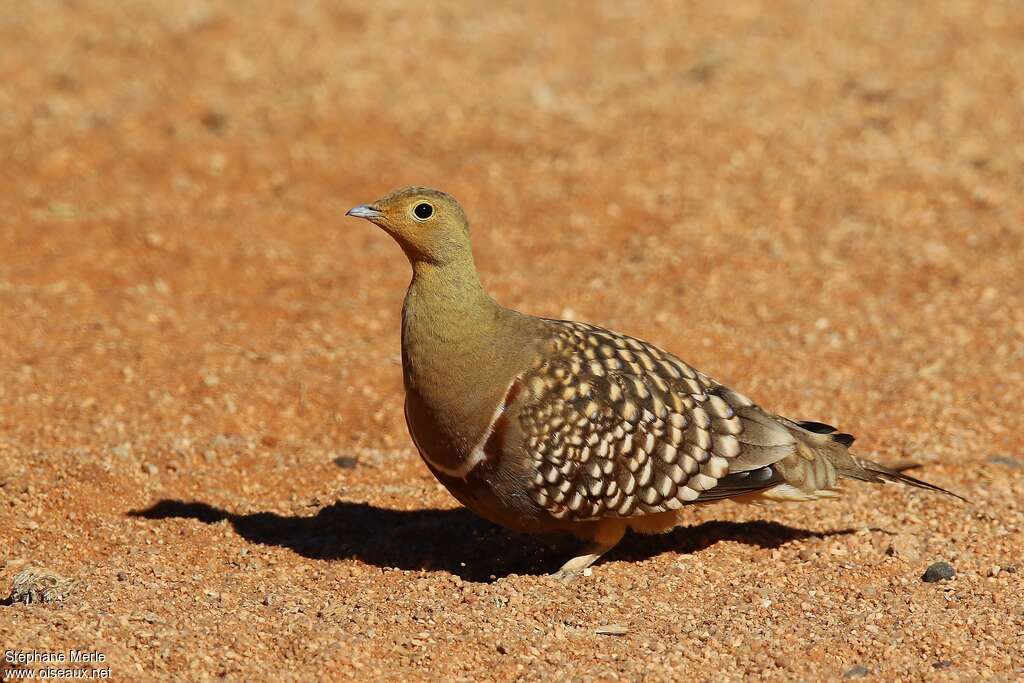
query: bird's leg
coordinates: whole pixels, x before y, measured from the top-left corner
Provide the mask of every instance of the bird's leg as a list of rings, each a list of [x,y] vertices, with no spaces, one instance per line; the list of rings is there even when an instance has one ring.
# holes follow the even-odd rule
[[[593,538],[581,551],[578,555],[567,561],[552,577],[556,579],[567,583],[581,574],[604,554],[616,546],[624,535],[626,526],[621,520],[607,519],[597,524]]]
[[[605,553],[614,547],[614,544],[609,545],[596,542],[589,542],[582,550],[580,554],[565,562],[561,568],[551,576],[554,578],[567,583],[580,575],[595,562]]]

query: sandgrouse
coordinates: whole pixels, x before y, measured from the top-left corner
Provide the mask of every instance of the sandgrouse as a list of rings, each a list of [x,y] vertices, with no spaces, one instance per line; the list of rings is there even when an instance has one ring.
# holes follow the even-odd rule
[[[406,421],[413,440],[428,468],[462,504],[492,522],[524,532],[569,532],[590,542],[556,574],[565,579],[578,574],[619,542],[628,527],[643,534],[665,531],[680,523],[683,506],[725,499],[744,501],[805,501],[834,496],[841,477],[870,482],[895,481],[949,494],[946,490],[850,453],[853,437],[819,422],[790,420],[767,411],[665,351],[644,341],[590,324],[526,316],[497,304],[482,288],[473,260],[467,217],[453,197],[432,189],[411,186],[350,210],[347,215],[372,221],[396,240],[412,264],[413,275],[402,309],[402,345]]]

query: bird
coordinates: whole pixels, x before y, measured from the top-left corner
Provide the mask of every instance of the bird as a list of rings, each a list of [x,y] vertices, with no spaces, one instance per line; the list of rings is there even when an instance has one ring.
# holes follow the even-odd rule
[[[401,318],[401,353],[405,394],[405,417],[412,440],[426,466],[460,503],[489,521],[512,530],[534,534],[568,533],[582,540],[584,546],[553,575],[567,582],[583,573],[621,540],[628,529],[645,534],[662,533],[684,522],[687,506],[730,499],[738,502],[807,501],[837,497],[840,479],[900,483],[963,498],[904,472],[908,467],[890,468],[851,453],[854,437],[822,422],[788,419],[772,412],[651,343],[592,324],[527,315],[502,306],[482,287],[474,260],[466,212],[450,194],[426,187],[407,187],[348,210],[346,215],[370,221],[394,238],[413,267]]]

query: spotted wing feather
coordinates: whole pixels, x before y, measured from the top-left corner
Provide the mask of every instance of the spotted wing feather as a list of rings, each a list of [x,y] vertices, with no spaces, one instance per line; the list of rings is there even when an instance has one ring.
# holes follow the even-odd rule
[[[645,342],[590,325],[564,321],[547,321],[554,330],[549,353],[521,378],[523,386],[516,409],[518,425],[530,463],[530,496],[556,517],[582,520],[603,517],[627,517],[669,511],[699,500],[733,470],[752,471],[792,454],[792,437],[779,424],[759,419],[750,400],[708,378],[677,358]]]

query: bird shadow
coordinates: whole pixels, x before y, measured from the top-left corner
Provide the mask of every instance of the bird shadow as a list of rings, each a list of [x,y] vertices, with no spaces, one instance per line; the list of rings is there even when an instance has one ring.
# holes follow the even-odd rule
[[[379,567],[450,572],[468,581],[485,582],[513,574],[546,574],[555,570],[582,545],[569,537],[540,538],[506,531],[479,518],[465,509],[393,510],[362,503],[339,501],[310,516],[291,516],[270,512],[235,514],[205,503],[165,499],[145,509],[129,511],[128,516],[152,520],[191,519],[208,524],[228,521],[240,536],[253,543],[287,548],[304,557],[322,560],[356,559]],[[775,548],[796,540],[851,534],[855,529],[817,532],[766,521],[735,522],[709,521],[656,536],[629,535],[609,555],[614,558],[637,561],[667,552],[696,553],[724,540],[764,548]]]

